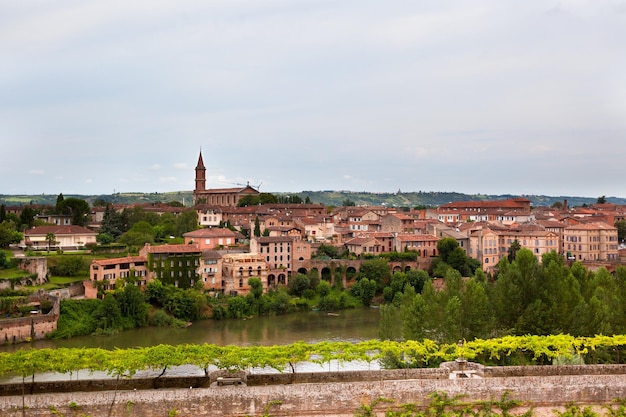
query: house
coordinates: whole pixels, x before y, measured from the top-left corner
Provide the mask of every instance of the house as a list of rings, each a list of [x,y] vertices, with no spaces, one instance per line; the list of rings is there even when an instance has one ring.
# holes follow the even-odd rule
[[[245,238],[241,233],[225,228],[204,228],[191,231],[183,234],[185,244],[196,244],[200,250],[205,250],[235,246]]]
[[[158,279],[165,284],[170,284],[182,288],[186,288],[193,287],[200,278],[198,271],[201,266],[202,251],[197,244],[185,244],[181,245],[161,245],[157,246],[145,245],[139,252],[140,256],[146,257],[147,261],[147,267],[150,271],[149,278]]]
[[[268,237],[253,237],[250,242],[250,252],[261,255],[267,264],[268,268],[268,285],[273,286],[279,284],[287,284],[290,277],[303,267],[305,263],[311,259],[311,244],[305,240],[298,237],[284,236]]]
[[[411,250],[412,251],[417,251],[421,257],[429,257],[438,256],[437,244],[439,240],[438,238],[432,235],[424,234],[400,233],[396,235],[395,242],[395,250],[399,252]]]
[[[222,213],[222,209],[218,206],[212,206],[204,204],[197,204],[194,208],[198,216],[198,224],[202,227],[218,227],[222,224],[223,218]]]
[[[583,223],[576,225],[565,227],[563,231],[563,236],[564,248],[567,259],[571,260],[596,261],[615,261],[619,260],[618,242],[617,228],[602,222],[595,222],[593,223]]]
[[[133,278],[133,284],[143,288],[147,284],[148,277],[147,260],[145,256],[131,256],[120,258],[93,260],[90,265],[89,280],[83,282],[86,298],[97,298],[105,292],[116,288],[116,280],[123,279]]]
[[[210,250],[203,250],[201,260],[201,264],[198,272],[205,289],[223,293],[224,289],[224,284],[222,270],[222,256],[218,251]]]
[[[377,239],[373,237],[357,237],[350,239],[344,243],[344,247],[350,252],[358,256],[370,254],[375,255],[379,254],[383,251],[384,247],[382,243]]]
[[[77,250],[83,248],[88,244],[95,244],[97,233],[91,230],[81,226],[69,225],[61,225],[57,226],[40,226],[29,229],[24,232],[24,238],[20,243],[20,247],[25,248],[29,248],[35,250],[47,250],[49,245],[48,236],[54,236],[54,244],[50,244],[50,249],[73,250]]]
[[[264,293],[268,288],[268,276],[267,265],[264,258],[261,254],[249,253],[239,253],[237,254],[226,254],[222,255],[222,269],[223,291],[230,295],[247,295],[251,288],[248,282],[251,277],[260,278]]]

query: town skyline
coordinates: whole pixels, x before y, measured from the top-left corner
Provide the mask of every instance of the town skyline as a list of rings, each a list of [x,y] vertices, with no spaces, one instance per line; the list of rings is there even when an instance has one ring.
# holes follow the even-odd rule
[[[622,169],[626,132],[626,55],[622,44],[626,36],[626,6],[609,0],[503,3],[495,0],[414,2],[397,0],[382,3],[301,1],[179,2],[76,2],[68,0],[43,5],[2,1],[0,36],[0,118],[2,194],[111,194],[115,192],[163,192],[193,189],[193,170],[200,148],[207,166],[207,189],[262,184],[261,191],[342,190],[380,192],[441,190],[472,194],[623,196]]]

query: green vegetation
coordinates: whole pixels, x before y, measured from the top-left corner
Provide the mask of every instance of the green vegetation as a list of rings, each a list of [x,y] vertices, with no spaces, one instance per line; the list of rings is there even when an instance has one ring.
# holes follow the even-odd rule
[[[498,274],[490,281],[479,268],[470,279],[463,279],[456,269],[446,268],[443,289],[437,292],[429,279],[424,281],[422,290],[393,277],[389,289],[383,289],[384,298],[389,303],[381,307],[380,338],[394,340],[422,340],[429,339],[450,343],[460,340],[510,335],[544,335],[565,333],[577,336],[591,336],[597,334],[626,334],[626,267],[619,266],[613,275],[602,268],[596,271],[588,271],[578,262],[568,266],[556,252],[544,254],[541,264],[530,250],[518,249],[513,262],[503,257],[498,266]]]
[[[346,342],[322,342],[315,344],[297,343],[280,346],[229,346],[181,344],[110,350],[90,348],[24,349],[11,353],[0,353],[0,375],[18,375],[24,378],[42,372],[68,373],[84,369],[92,371],[104,371],[114,376],[133,376],[136,372],[149,369],[160,370],[175,366],[194,365],[207,372],[209,366],[230,371],[245,370],[251,368],[270,368],[283,372],[287,370],[296,371],[293,365],[302,362],[310,362],[322,365],[334,361],[344,362],[361,361],[369,363],[382,359],[390,353],[395,356],[403,356],[422,367],[438,366],[441,362],[454,360],[460,357],[488,365],[529,364],[549,364],[559,356],[570,357],[575,353],[584,358],[585,363],[625,363],[626,335],[577,338],[567,335],[548,336],[510,336],[494,339],[469,341],[460,346],[456,343],[450,344],[438,344],[431,340],[398,342],[376,340],[358,343]]]

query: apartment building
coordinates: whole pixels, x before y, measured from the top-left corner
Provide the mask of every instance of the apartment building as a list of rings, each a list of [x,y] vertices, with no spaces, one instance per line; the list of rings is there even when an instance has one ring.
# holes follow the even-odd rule
[[[268,281],[268,271],[267,264],[263,255],[259,253],[239,253],[237,254],[226,254],[222,255],[222,275],[223,289],[224,293],[231,295],[247,295],[251,290],[248,280],[253,277],[260,278],[265,293],[270,285]],[[286,285],[286,277],[284,282]]]
[[[564,228],[563,233],[564,248],[567,259],[571,260],[594,261],[615,261],[619,260],[618,241],[617,228],[602,222],[595,222],[591,223],[583,223],[566,227]]]
[[[182,288],[186,288],[193,287],[200,278],[198,271],[201,265],[202,251],[197,244],[186,244],[182,245],[166,245],[154,246],[146,245],[140,250],[139,255],[145,257],[147,261],[147,266],[151,273],[151,278],[157,278],[165,284],[170,284]]]
[[[90,265],[89,281],[83,282],[86,298],[98,298],[99,295],[103,295],[105,291],[115,290],[117,281],[127,279],[142,288],[147,284],[148,276],[147,259],[143,256],[132,256],[112,259],[93,260]]]
[[[470,246],[468,255],[471,257],[480,261],[484,271],[489,273],[493,272],[501,258],[508,256],[508,250],[513,242],[517,240],[521,247],[531,250],[540,262],[543,254],[553,251],[558,252],[559,246],[559,238],[557,233],[536,228],[510,230],[508,229],[493,229],[485,227],[470,231],[469,240]]]
[[[311,245],[308,241],[292,236],[271,236],[267,237],[255,237],[250,240],[250,253],[261,255],[267,264],[268,272],[277,279],[269,284],[287,284],[290,277],[303,267],[305,263],[311,259]]]

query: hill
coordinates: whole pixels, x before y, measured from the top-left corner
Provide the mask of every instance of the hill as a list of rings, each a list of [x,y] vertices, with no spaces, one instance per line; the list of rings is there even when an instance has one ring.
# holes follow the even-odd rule
[[[296,193],[273,192],[278,196],[298,196],[304,201],[308,196],[312,203],[323,204],[327,206],[340,206],[347,202],[351,202],[357,205],[370,205],[396,207],[434,207],[456,201],[480,201],[499,200],[517,197],[529,198],[533,206],[550,206],[556,202],[567,200],[570,207],[594,204],[598,198],[571,196],[517,195],[505,194],[501,195],[467,194],[452,192],[409,192],[381,193],[325,190],[323,191],[304,191]],[[84,199],[91,204],[99,199],[116,204],[125,204],[155,202],[170,202],[174,201],[182,203],[186,206],[191,206],[193,200],[191,191],[178,191],[162,193],[118,193],[107,195],[78,195],[64,194],[64,198],[73,197]],[[0,203],[8,206],[34,204],[54,205],[58,196],[51,194],[31,195],[0,195]],[[626,204],[626,198],[612,197],[606,197],[607,202],[618,204]]]

